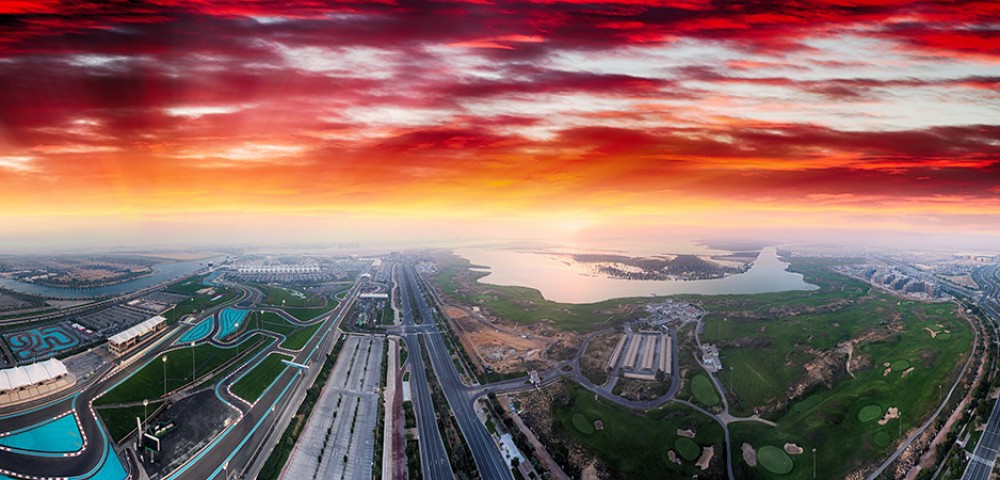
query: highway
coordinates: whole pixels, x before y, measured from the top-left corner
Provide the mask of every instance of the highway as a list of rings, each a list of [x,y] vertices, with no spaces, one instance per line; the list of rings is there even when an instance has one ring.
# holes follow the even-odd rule
[[[412,266],[407,264],[403,266],[402,284],[406,285],[405,290],[414,297],[428,330],[424,337],[434,372],[440,382],[446,398],[462,433],[471,451],[478,470],[483,479],[513,479],[511,471],[502,457],[498,448],[485,427],[478,417],[467,393],[467,388],[462,382],[449,353],[434,322],[434,317],[421,291]],[[408,308],[409,302],[404,302],[404,311]],[[409,358],[420,355],[412,353]]]
[[[411,327],[416,327],[409,301],[411,290],[409,281],[399,281],[404,318],[403,337],[408,352],[407,361],[410,365],[410,383],[417,423],[422,476],[428,479],[447,479],[454,478],[445,446],[441,437],[421,353],[421,349],[416,330]]]
[[[986,428],[974,451],[971,459],[962,477],[963,480],[986,480],[991,478],[993,467],[996,463],[1000,446],[1000,402],[996,402],[988,420]],[[995,323],[1000,323],[1000,311],[998,311],[997,295],[1000,288],[999,267],[994,266],[978,270],[974,273],[974,280],[982,286],[982,291],[977,304],[985,315]]]

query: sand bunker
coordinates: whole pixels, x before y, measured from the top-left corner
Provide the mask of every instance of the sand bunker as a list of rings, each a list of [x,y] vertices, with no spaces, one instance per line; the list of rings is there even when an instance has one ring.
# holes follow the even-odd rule
[[[714,447],[710,446],[706,447],[703,447],[701,454],[695,465],[702,470],[706,470],[709,466],[712,459],[714,455]]]
[[[889,367],[885,369],[883,373],[883,377],[885,377],[889,375],[892,371],[892,369],[893,368]]]
[[[784,447],[785,452],[791,455],[798,455],[802,454],[804,450],[795,443],[785,443],[783,449]]]
[[[668,459],[669,461],[678,465],[681,465],[681,461],[677,455],[673,450],[669,450],[667,454]]]
[[[914,367],[911,367],[907,369],[901,374],[901,378],[904,378],[910,373],[914,370]]]
[[[741,447],[743,459],[749,466],[753,467],[757,465],[757,454],[755,449],[748,443],[744,442]]]
[[[890,420],[895,419],[899,417],[899,410],[895,407],[890,407],[887,411],[882,419],[878,421],[878,425],[883,425],[887,424]]]
[[[600,431],[604,429],[604,426],[603,421],[598,419],[594,421],[594,426],[597,431]]]
[[[689,429],[681,430],[683,429],[678,429],[676,432],[677,435],[681,437],[689,438],[693,439],[695,437],[695,433],[693,430]]]
[[[931,336],[933,338],[934,338],[940,333],[937,331],[935,331],[931,329],[928,327],[924,327],[924,330],[928,332]]]

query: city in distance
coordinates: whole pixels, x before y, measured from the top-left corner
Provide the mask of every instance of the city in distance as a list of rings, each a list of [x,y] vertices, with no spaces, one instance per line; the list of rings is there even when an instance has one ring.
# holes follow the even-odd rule
[[[372,2],[218,0],[213,2],[0,2],[0,401],[0,479],[126,480],[317,479],[664,479],[991,479],[1000,449],[996,362],[1000,348],[1000,138],[995,37],[1000,5],[988,2],[700,2],[696,1]]]

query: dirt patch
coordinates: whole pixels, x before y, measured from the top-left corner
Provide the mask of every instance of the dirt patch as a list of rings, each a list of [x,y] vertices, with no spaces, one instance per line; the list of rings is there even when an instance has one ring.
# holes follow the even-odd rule
[[[786,443],[783,447],[786,453],[793,455],[799,455],[803,453],[803,448],[794,443]]]
[[[899,413],[898,408],[894,407],[890,407],[887,411],[882,419],[878,421],[878,425],[886,425],[890,420],[895,419],[899,417]]]
[[[678,429],[676,432],[677,435],[681,437],[689,438],[693,439],[695,437],[695,433],[693,430],[689,429]]]
[[[681,465],[681,461],[677,454],[672,450],[667,451],[667,456],[669,461],[678,465]]]
[[[714,447],[710,446],[702,448],[701,454],[695,465],[702,470],[706,470],[709,466],[712,459],[714,455]]]
[[[911,367],[907,369],[901,374],[901,378],[904,378],[909,374],[915,369],[915,367]]]
[[[601,385],[605,384],[609,379],[609,375],[607,367],[611,355],[623,333],[616,330],[600,334],[596,336],[588,343],[584,352],[579,361],[579,367],[582,374],[596,384]]]
[[[757,454],[755,449],[748,443],[744,442],[741,447],[742,452],[742,456],[744,460],[749,466],[754,467],[757,465]]]
[[[528,363],[541,363],[548,365],[541,356],[549,345],[548,340],[532,335],[528,331],[522,332],[492,324],[459,307],[447,305],[443,309],[466,351],[475,356],[482,365],[488,365],[498,373],[520,372],[526,370]]]

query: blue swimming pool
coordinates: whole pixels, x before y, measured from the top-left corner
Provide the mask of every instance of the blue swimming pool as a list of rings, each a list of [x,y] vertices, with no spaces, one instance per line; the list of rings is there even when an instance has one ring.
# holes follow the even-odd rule
[[[223,339],[237,330],[239,326],[246,317],[249,311],[232,308],[227,308],[218,314],[219,330],[215,337],[217,339]]]
[[[27,452],[58,453],[68,453],[75,452],[81,449],[83,445],[83,440],[74,414],[70,413],[57,419],[51,420],[14,432],[9,435],[0,437],[0,445],[13,449]]]
[[[214,320],[214,316],[209,316],[197,324],[183,335],[177,342],[178,344],[182,344],[201,340],[209,335],[212,330]]]

